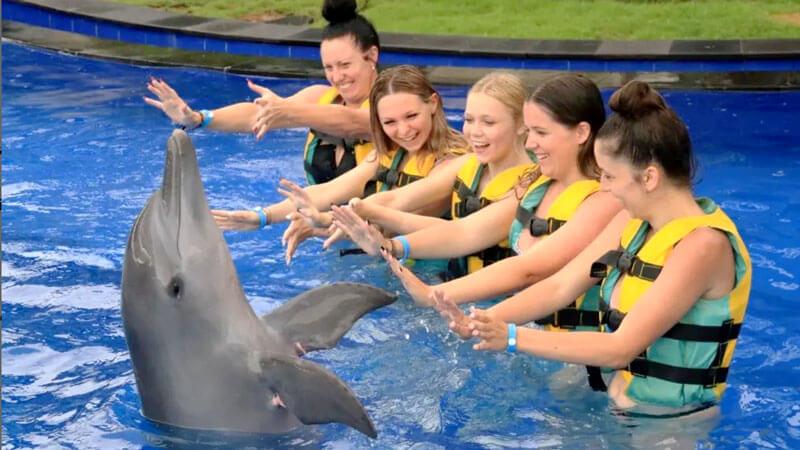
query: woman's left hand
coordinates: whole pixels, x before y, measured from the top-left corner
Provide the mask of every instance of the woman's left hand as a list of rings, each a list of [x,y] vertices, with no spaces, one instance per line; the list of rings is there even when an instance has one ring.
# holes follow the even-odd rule
[[[283,108],[287,100],[279,96],[269,89],[247,80],[249,88],[261,96],[253,102],[259,107],[253,131],[256,135],[256,139],[260,140],[266,132],[272,129],[274,122],[284,116]]]
[[[470,308],[470,322],[469,326],[472,330],[472,335],[482,340],[472,347],[476,350],[488,350],[503,351],[507,349],[508,345],[508,327],[506,323],[494,317],[492,313],[487,310],[476,309],[474,306]]]
[[[304,241],[310,237],[327,237],[328,233],[328,229],[314,227],[309,224],[307,218],[295,212],[290,214],[286,217],[290,219],[290,225],[285,231],[282,237],[281,241],[285,249],[285,260],[287,265],[290,264],[297,247]]]

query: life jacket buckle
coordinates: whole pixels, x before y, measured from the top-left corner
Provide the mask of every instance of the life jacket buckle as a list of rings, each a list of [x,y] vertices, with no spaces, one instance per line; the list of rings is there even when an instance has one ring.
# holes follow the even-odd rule
[[[463,200],[464,204],[464,216],[469,215],[481,209],[481,202],[479,198],[475,196],[470,196]]]
[[[543,219],[534,216],[533,218],[532,216],[529,225],[530,234],[535,237],[543,236],[548,233],[549,229],[547,221]]]
[[[633,267],[635,256],[625,251],[623,251],[620,255],[616,263],[616,265],[620,272],[633,275],[631,272],[631,268]]]
[[[385,178],[385,182],[390,188],[396,185],[398,181],[399,177],[399,172],[396,170],[391,169],[387,171]]]

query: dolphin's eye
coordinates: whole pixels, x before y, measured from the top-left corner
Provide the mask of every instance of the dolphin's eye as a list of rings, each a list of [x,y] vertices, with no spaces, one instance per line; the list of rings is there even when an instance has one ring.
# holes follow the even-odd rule
[[[180,298],[183,292],[183,284],[182,279],[176,276],[170,281],[167,287],[167,292],[169,296],[176,299]]]

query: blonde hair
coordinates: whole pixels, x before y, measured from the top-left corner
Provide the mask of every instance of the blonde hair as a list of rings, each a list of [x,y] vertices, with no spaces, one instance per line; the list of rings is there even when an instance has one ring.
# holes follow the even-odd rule
[[[521,79],[517,76],[509,72],[497,71],[486,75],[476,82],[469,90],[468,95],[475,93],[480,93],[493,98],[503,104],[510,112],[514,121],[515,129],[523,131],[516,136],[518,147],[524,147],[525,137],[523,113],[523,105],[527,97],[527,90]]]
[[[406,93],[417,95],[426,105],[430,102],[433,94],[438,94],[424,74],[418,67],[407,65],[400,65],[382,71],[378,76],[370,92],[370,130],[374,147],[378,155],[384,155],[395,149],[396,145],[383,130],[377,110],[377,103],[385,96],[397,93]],[[420,156],[427,154],[433,154],[438,160],[452,149],[468,149],[469,145],[461,133],[449,126],[440,100],[433,115],[431,133],[420,151]]]

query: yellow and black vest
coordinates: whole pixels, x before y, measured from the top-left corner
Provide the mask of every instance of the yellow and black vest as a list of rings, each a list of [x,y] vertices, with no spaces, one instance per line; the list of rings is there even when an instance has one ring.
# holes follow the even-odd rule
[[[717,299],[699,299],[682,319],[621,371],[627,383],[625,394],[639,403],[678,407],[695,404],[712,404],[718,402],[725,388],[729,368],[748,302],[752,275],[751,260],[736,227],[727,215],[710,199],[702,198],[697,201],[705,215],[685,217],[671,221],[645,242],[650,226],[647,222],[636,219],[630,221],[623,232],[620,250],[608,252],[592,266],[592,276],[604,277],[601,289],[601,309],[605,310],[603,320],[608,330],[614,331],[624,319],[625,315],[650,287],[659,274],[675,245],[688,234],[700,227],[710,227],[725,232],[735,255],[735,286],[729,294]],[[609,309],[604,300],[609,300],[623,273],[627,275],[621,280],[619,302],[616,309]]]
[[[435,165],[437,161],[437,157],[434,153],[427,152],[423,157],[419,158],[417,154],[411,155],[401,169],[400,165],[408,152],[405,148],[400,148],[380,157],[378,171],[367,183],[364,190],[364,197],[374,193],[388,190],[403,186],[423,178],[428,175]],[[465,149],[448,149],[447,154],[458,155],[465,153]]]
[[[583,202],[591,195],[599,190],[599,182],[595,180],[583,180],[577,181],[566,187],[553,202],[546,213],[546,219],[538,218],[535,214],[552,180],[545,176],[539,176],[528,188],[518,207],[515,219],[509,231],[509,239],[515,252],[520,253],[518,245],[519,236],[524,228],[529,229],[532,236],[542,239],[553,233],[567,222]],[[579,297],[567,307],[535,322],[545,326],[549,331],[586,330],[598,330],[600,326],[600,315],[598,311],[598,287],[593,287]]]
[[[304,151],[304,167],[308,184],[320,184],[328,181],[352,169],[364,159],[373,149],[373,143],[359,139],[345,139],[327,134],[317,130],[310,129]],[[330,87],[319,100],[317,104],[333,104],[339,102],[340,98],[337,88]],[[335,149],[342,146],[344,153],[338,165],[336,163]],[[369,101],[365,99],[360,108],[369,108]]]
[[[516,186],[525,173],[537,167],[535,163],[519,165],[505,170],[493,178],[485,187],[479,196],[478,191],[481,178],[486,168],[486,164],[480,163],[473,154],[459,170],[454,186],[451,204],[451,214],[453,221],[465,217],[500,199]],[[467,257],[450,260],[447,277],[456,277],[476,271],[483,267],[512,255],[508,240],[504,240],[495,245]]]

